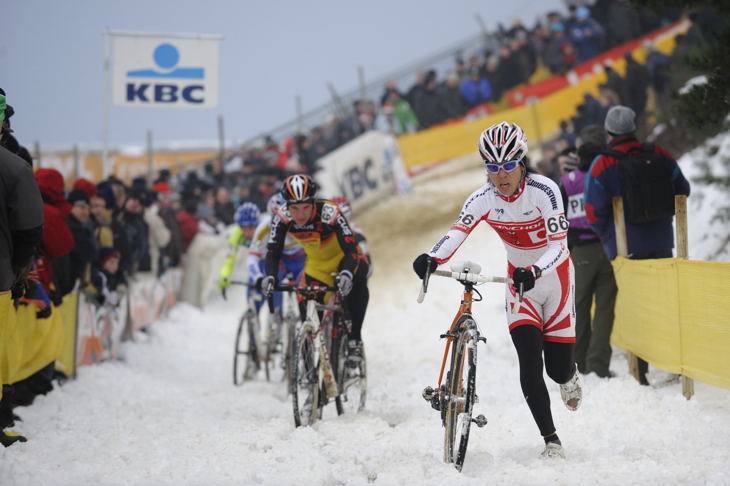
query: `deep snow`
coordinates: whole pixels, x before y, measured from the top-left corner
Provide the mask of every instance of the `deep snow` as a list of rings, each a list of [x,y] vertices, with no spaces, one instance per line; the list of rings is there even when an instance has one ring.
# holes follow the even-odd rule
[[[612,379],[584,376],[584,402],[578,412],[569,412],[561,402],[557,385],[548,380],[554,418],[568,457],[564,460],[541,460],[542,440],[520,392],[516,357],[504,321],[501,285],[488,283],[480,288],[486,299],[475,305],[475,314],[489,343],[480,345],[477,410],[490,420],[484,429],[473,429],[463,474],[442,462],[442,431],[438,415],[420,397],[423,386],[435,385],[443,347],[437,336],[447,328],[458,305],[460,285],[447,279],[434,278],[424,304],[416,304],[418,282],[410,268],[412,259],[438,239],[456,216],[463,200],[485,177],[481,169],[461,171],[445,166],[422,178],[411,197],[397,199],[356,219],[369,233],[376,269],[370,284],[371,300],[363,334],[368,352],[369,386],[367,411],[358,415],[337,417],[331,404],[325,410],[325,419],[310,428],[294,429],[290,403],[281,384],[266,383],[263,377],[235,388],[231,382],[233,340],[243,299],[212,297],[204,312],[187,305],[178,305],[169,317],[125,347],[125,360],[80,369],[79,378],[36,400],[35,405],[17,411],[24,418],[17,428],[29,437],[29,442],[0,451],[0,484],[5,485],[295,485],[422,484],[589,485],[730,485],[730,391],[696,383],[696,395],[688,402],[682,397],[679,384],[642,388],[628,375],[625,357],[616,349],[612,366],[619,376]],[[485,226],[478,228],[456,256],[481,262],[484,273],[504,274],[504,249],[495,234]],[[656,385],[669,376],[653,368],[649,379]]]

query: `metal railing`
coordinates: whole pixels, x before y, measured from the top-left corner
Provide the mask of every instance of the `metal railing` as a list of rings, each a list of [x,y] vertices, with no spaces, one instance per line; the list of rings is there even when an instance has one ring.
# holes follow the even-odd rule
[[[457,56],[468,62],[469,57],[475,54],[482,57],[486,51],[496,52],[499,46],[497,34],[476,34],[444,48],[435,53],[407,64],[391,72],[376,78],[344,93],[338,93],[331,84],[327,85],[331,97],[330,101],[305,112],[300,116],[258,134],[246,140],[242,145],[250,146],[263,140],[267,136],[271,136],[275,141],[301,133],[307,133],[317,126],[323,126],[334,120],[344,120],[354,114],[354,102],[358,100],[370,100],[378,103],[388,80],[395,80],[400,90],[405,93],[415,82],[419,73],[433,69],[437,71],[439,80],[445,79],[445,74],[455,69]]]

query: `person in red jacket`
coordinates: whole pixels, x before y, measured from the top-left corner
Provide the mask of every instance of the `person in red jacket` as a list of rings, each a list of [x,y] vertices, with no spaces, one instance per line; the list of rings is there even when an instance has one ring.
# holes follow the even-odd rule
[[[53,274],[53,263],[71,252],[75,244],[73,236],[65,220],[70,213],[71,206],[63,196],[64,181],[60,172],[54,169],[40,168],[35,173],[35,178],[41,193],[44,203],[44,220],[41,244],[36,261],[40,280],[51,296],[54,303],[59,304],[61,296],[52,291],[57,286],[50,286],[54,280],[64,276]]]
[[[192,197],[188,197],[183,203],[183,209],[175,215],[181,230],[183,251],[186,252],[195,236],[199,231],[199,223],[198,219],[195,215],[196,211],[197,203],[196,199]]]

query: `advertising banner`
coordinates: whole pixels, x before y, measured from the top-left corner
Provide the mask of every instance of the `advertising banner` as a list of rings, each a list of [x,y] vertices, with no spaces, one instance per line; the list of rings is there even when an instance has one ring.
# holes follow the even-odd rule
[[[166,37],[162,34],[140,34],[110,32],[112,39],[112,80],[113,102],[116,106],[199,108],[212,108],[218,105],[218,85],[219,37],[211,36],[195,36],[185,37],[177,35]]]
[[[407,193],[410,189],[410,182],[404,168],[397,141],[392,135],[371,131],[360,136],[318,160],[317,164],[321,170],[316,175],[316,180],[321,189],[321,195],[325,197],[344,196],[348,198],[355,213],[382,198],[391,196],[398,193]]]

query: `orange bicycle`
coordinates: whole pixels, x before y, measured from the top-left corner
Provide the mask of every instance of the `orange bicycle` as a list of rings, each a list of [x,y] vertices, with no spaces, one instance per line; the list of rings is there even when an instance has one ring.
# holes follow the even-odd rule
[[[479,401],[476,392],[477,344],[481,341],[486,343],[486,338],[481,336],[477,324],[472,315],[472,303],[482,301],[482,296],[475,288],[476,284],[488,282],[511,283],[510,278],[479,275],[481,269],[478,264],[469,261],[452,263],[451,271],[437,270],[424,276],[418,302],[422,302],[427,291],[430,274],[455,279],[464,286],[464,292],[460,307],[448,331],[440,336],[447,339],[436,389],[428,385],[423,391],[422,396],[435,410],[440,411],[444,435],[444,462],[453,463],[457,470],[461,471],[466,453],[471,422],[480,427],[486,426],[487,420],[482,414],[472,418],[474,411],[474,404]],[[443,381],[447,360],[449,368]],[[474,292],[478,297],[475,301]]]

